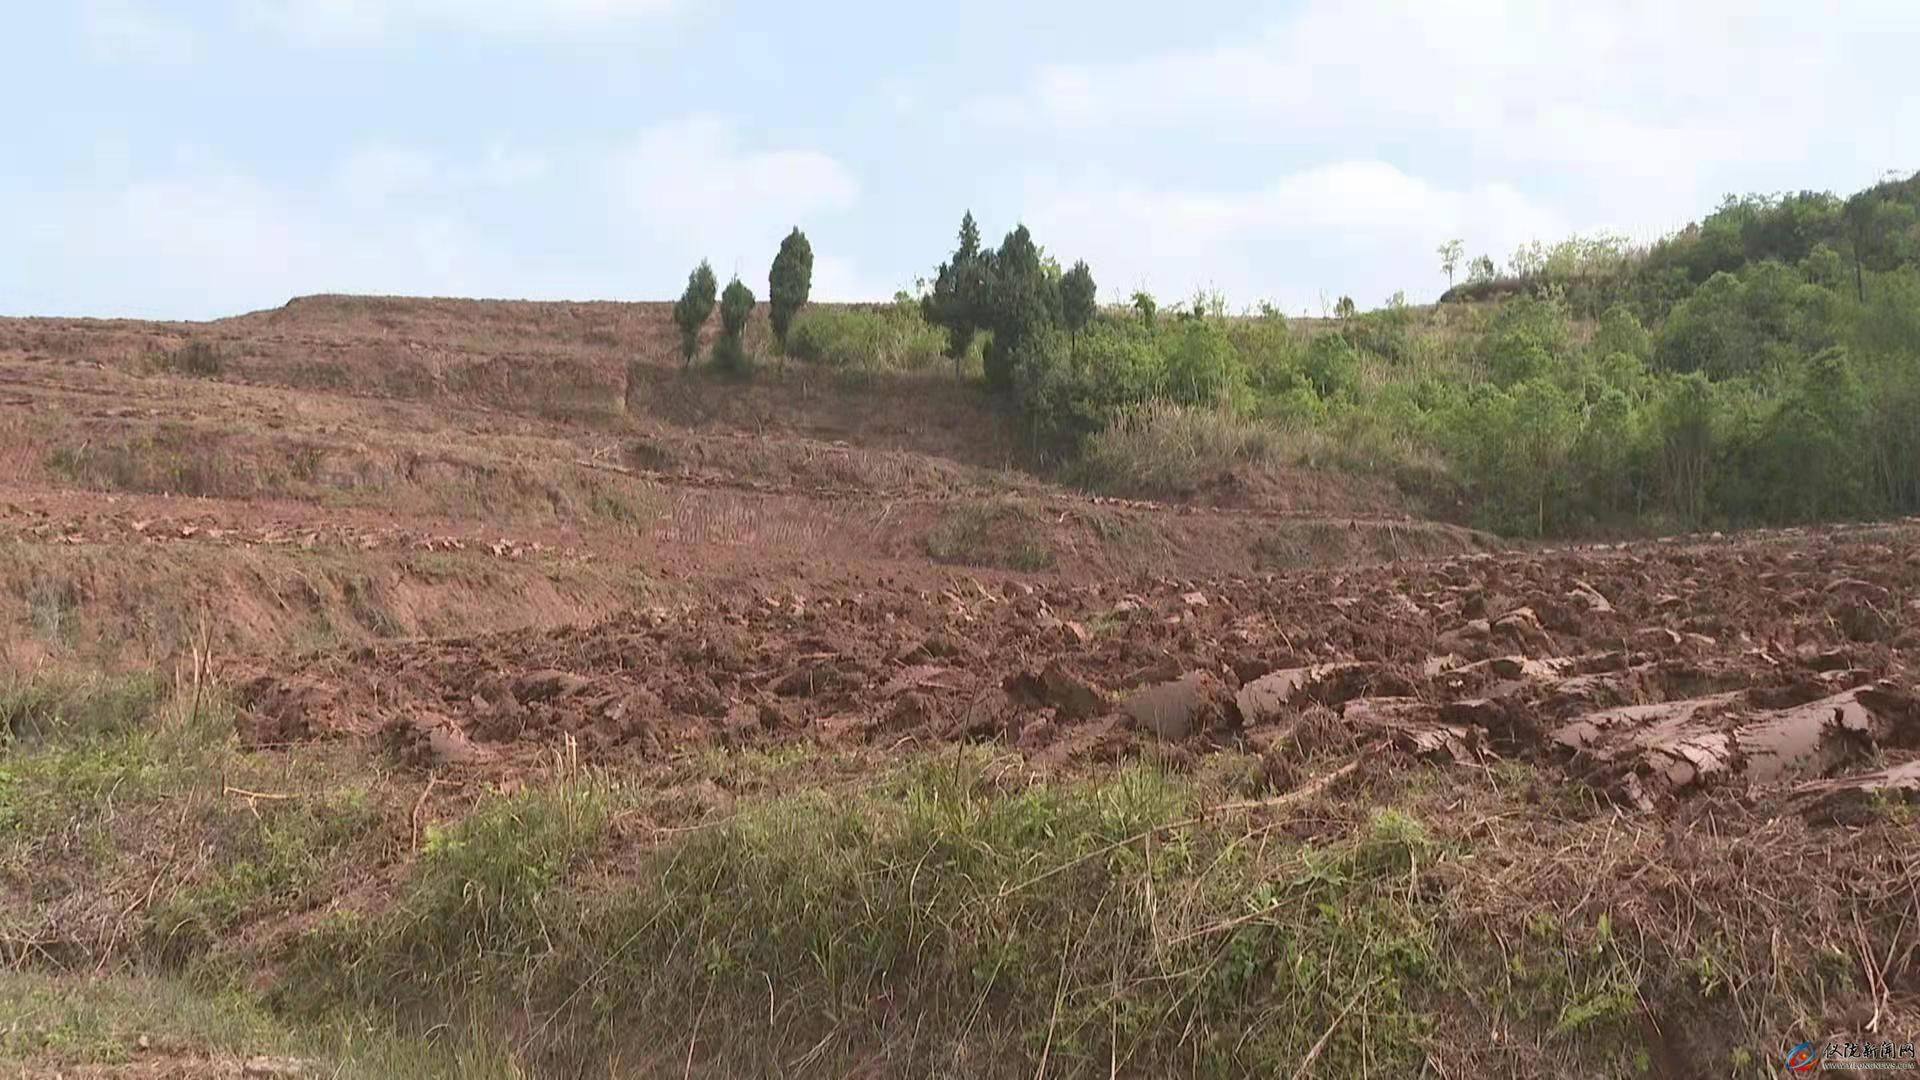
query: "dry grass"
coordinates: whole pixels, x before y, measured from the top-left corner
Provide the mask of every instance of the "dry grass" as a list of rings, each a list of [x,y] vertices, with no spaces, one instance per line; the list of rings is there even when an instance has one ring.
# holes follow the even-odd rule
[[[1285,461],[1287,436],[1275,427],[1239,415],[1225,407],[1209,409],[1157,402],[1135,408],[1092,437],[1068,478],[1089,489],[1120,495],[1144,497],[1186,496],[1222,476],[1238,471],[1271,467]]]

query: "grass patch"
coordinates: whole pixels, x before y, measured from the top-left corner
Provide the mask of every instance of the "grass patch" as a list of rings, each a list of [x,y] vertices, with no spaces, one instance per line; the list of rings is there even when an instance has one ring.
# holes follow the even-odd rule
[[[164,686],[150,673],[124,677],[84,676],[62,673],[16,681],[0,687],[0,746],[13,741],[43,741],[56,738],[70,740],[128,733],[147,720],[164,695]]]
[[[945,512],[923,542],[928,555],[939,562],[965,565],[998,567],[1030,572],[1052,568],[1057,560],[1049,540],[1046,520],[1037,510],[1012,500],[965,504]]]
[[[1128,411],[1088,439],[1079,458],[1068,468],[1067,481],[1089,490],[1127,497],[1163,497],[1188,495],[1236,470],[1267,467],[1280,463],[1283,437],[1277,428],[1240,415],[1228,407],[1202,408],[1155,402]]]
[[[177,349],[156,354],[152,358],[153,366],[163,371],[203,378],[216,378],[223,372],[225,365],[225,353],[211,342],[193,341]]]
[[[69,643],[77,630],[77,620],[74,614],[80,603],[80,592],[72,581],[62,577],[36,576],[26,591],[30,622],[36,635],[49,644],[60,645]]]
[[[808,306],[799,313],[789,331],[788,350],[793,357],[811,365],[865,373],[936,370],[951,362],[944,355],[947,344],[945,331],[924,321],[915,303],[861,306]]]
[[[232,1060],[264,1056],[307,1062],[313,1075],[395,1080],[432,1077],[450,1080],[505,1080],[522,1076],[494,1033],[472,1023],[449,1029],[434,1039],[402,1039],[375,1021],[347,1021],[306,1029],[275,1016],[254,996],[234,991],[215,992],[179,979],[137,974],[86,976],[0,969],[0,1041],[0,1063],[54,1075],[51,1070],[148,1064],[168,1076],[200,1075]]]
[[[1095,782],[1002,791],[989,779],[985,756],[966,756],[909,767],[859,797],[790,794],[636,856],[616,890],[589,890],[589,865],[606,858],[606,789],[588,781],[505,800],[432,840],[402,900],[385,917],[335,919],[306,942],[297,984],[340,997],[357,1009],[405,1015],[431,993],[456,1010],[483,1000],[529,1004],[542,1020],[524,1048],[531,1066],[556,1076],[590,1071],[618,1052],[631,1061],[669,1061],[693,1042],[701,1062],[721,1074],[761,1074],[802,1056],[832,1075],[861,1064],[901,1073],[1026,1074],[1043,1054],[1066,1076],[1108,1068],[1157,1073],[1180,1061],[1201,1075],[1267,1074],[1301,1058],[1344,1008],[1365,1008],[1371,1030],[1335,1040],[1325,1060],[1408,1068],[1428,1022],[1412,1002],[1437,961],[1431,911],[1417,872],[1440,848],[1412,818],[1380,814],[1349,839],[1263,851],[1238,833],[1160,829],[1194,812],[1193,785],[1145,767]]]
[[[0,1026],[0,1061],[72,1066],[132,1062],[145,1053],[206,1054],[221,1052],[265,1053],[284,1050],[292,1043],[287,1032],[256,1004],[232,994],[212,994],[169,980],[147,977],[99,979],[0,969],[0,1014],[14,1019]]]
[[[167,423],[149,433],[53,450],[47,458],[48,469],[70,482],[97,490],[179,495],[197,497],[250,498],[261,492],[260,478],[229,460],[200,433],[186,425]]]
[[[164,696],[137,720],[55,726],[0,751],[0,883],[28,904],[0,905],[0,942],[64,933],[95,948],[70,957],[84,971],[105,955],[141,980],[181,979],[211,1012],[131,1022],[93,1006],[34,1004],[0,1051],[34,1061],[110,1060],[156,1021],[208,1046],[295,1047],[367,1076],[646,1075],[745,1074],[1034,1076],[1042,1060],[1053,1075],[1292,1075],[1317,1045],[1314,1077],[1446,1074],[1642,1076],[1659,1060],[1678,1076],[1777,1060],[1767,1042],[1863,992],[1848,934],[1906,949],[1916,937],[1907,891],[1850,892],[1844,874],[1904,875],[1897,822],[1809,837],[1797,821],[1727,809],[1714,829],[1680,833],[1579,800],[1540,800],[1537,769],[1441,770],[1383,757],[1332,792],[1286,809],[1234,813],[1217,807],[1267,793],[1258,757],[1210,754],[1189,774],[1130,764],[1081,779],[1028,777],[986,748],[947,750],[884,766],[797,750],[699,754],[625,777],[564,765],[501,794],[473,781],[418,811],[422,781],[356,749],[309,746],[294,754],[241,752],[222,723],[191,725]],[[1806,889],[1765,894],[1729,887],[1779,863],[1801,868]],[[52,997],[33,974],[0,985],[0,1005]],[[157,983],[149,998],[164,1015],[175,989]],[[1321,775],[1339,761],[1309,757],[1302,774]],[[1775,934],[1807,948],[1779,955]]]
[[[629,532],[644,533],[662,514],[658,499],[609,485],[594,484],[588,492],[588,509],[591,515]]]

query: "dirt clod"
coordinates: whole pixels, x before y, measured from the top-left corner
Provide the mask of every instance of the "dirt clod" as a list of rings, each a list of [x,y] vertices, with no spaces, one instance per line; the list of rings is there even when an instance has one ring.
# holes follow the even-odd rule
[[[1135,692],[1122,701],[1121,709],[1137,726],[1163,740],[1177,740],[1234,723],[1238,717],[1230,695],[1217,677],[1205,672],[1195,672],[1174,681],[1155,685]]]

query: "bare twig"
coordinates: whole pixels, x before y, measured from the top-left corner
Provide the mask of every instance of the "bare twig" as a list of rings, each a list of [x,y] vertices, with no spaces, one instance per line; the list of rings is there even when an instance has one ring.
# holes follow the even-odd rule
[[[438,773],[429,773],[427,782],[412,809],[409,820],[412,850],[417,853],[420,849],[421,824],[420,819],[422,810],[438,781]]]
[[[631,476],[636,474],[634,469],[613,463],[586,459],[575,459],[574,464],[586,468]]]
[[[237,795],[252,800],[284,801],[296,798],[293,794],[270,793],[253,791],[228,785],[224,787],[224,794]]]
[[[1353,996],[1306,1054],[1300,1066],[1293,1075],[1293,1080],[1302,1080],[1309,1075],[1313,1066],[1338,1027],[1359,1002],[1371,984],[1360,988]]]

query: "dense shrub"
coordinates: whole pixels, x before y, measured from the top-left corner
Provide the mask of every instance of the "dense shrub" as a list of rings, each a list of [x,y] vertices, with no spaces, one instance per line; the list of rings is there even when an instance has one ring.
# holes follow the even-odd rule
[[[926,322],[915,305],[906,303],[869,307],[809,307],[800,312],[789,331],[788,351],[803,362],[820,366],[868,372],[925,370],[940,365],[947,342],[942,330]]]
[[[1274,425],[1246,417],[1225,406],[1193,407],[1161,401],[1125,408],[1113,421],[1091,436],[1069,474],[1070,479],[1092,490],[1127,496],[1183,496],[1237,467],[1276,464],[1283,437]]]
[[[704,259],[690,274],[686,288],[673,308],[673,319],[679,330],[684,363],[690,365],[698,350],[698,337],[700,330],[714,310],[717,282],[709,264]]]
[[[783,241],[769,271],[769,300],[771,325],[779,348],[784,352],[793,320],[809,299],[813,265],[813,253],[809,240],[796,226]]]
[[[1730,200],[1699,224],[1645,249],[1606,235],[1522,246],[1502,276],[1489,258],[1475,258],[1454,297],[1480,300],[1474,307],[1413,308],[1399,299],[1364,313],[1343,296],[1335,325],[1297,329],[1268,304],[1256,316],[1230,317],[1220,295],[1202,292],[1165,320],[1144,291],[1126,307],[1088,313],[1092,274],[1079,263],[1064,276],[1023,227],[994,249],[981,249],[971,216],[921,308],[956,344],[990,329],[985,382],[1011,400],[1038,458],[1075,460],[1071,474],[1108,490],[1181,491],[1204,468],[1271,461],[1271,439],[1285,442],[1288,461],[1388,476],[1422,503],[1526,534],[1794,521],[1920,510],[1920,175],[1842,201],[1816,193]]]
[[[1481,343],[1480,352],[1489,375],[1497,385],[1507,386],[1541,377],[1556,369],[1569,352],[1569,329],[1564,311],[1551,301],[1522,296],[1501,306]]]

